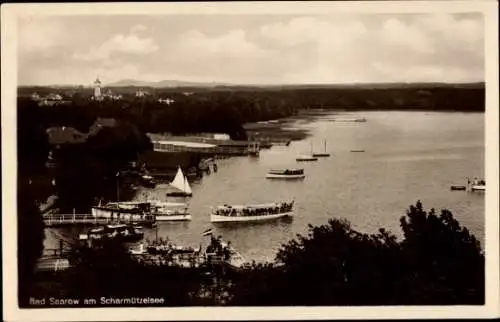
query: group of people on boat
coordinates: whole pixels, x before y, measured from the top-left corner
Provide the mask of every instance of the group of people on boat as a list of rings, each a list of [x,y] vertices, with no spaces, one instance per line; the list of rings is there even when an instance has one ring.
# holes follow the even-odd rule
[[[226,245],[222,241],[220,234],[217,238],[212,235],[211,238],[210,244],[206,247],[206,252],[209,257],[214,255],[216,256],[220,256],[225,260],[229,260],[231,257],[231,249],[230,247],[231,243],[229,240]]]
[[[484,186],[486,185],[485,180],[481,180],[477,178],[473,178],[472,180],[468,179],[468,184],[471,185],[477,185]]]
[[[291,211],[293,207],[294,202],[293,201],[289,203],[285,202],[279,203],[273,206],[265,207],[254,207],[238,208],[234,208],[228,205],[224,205],[224,207],[219,208],[215,211],[217,215],[226,216],[255,216],[264,215],[277,214]]]
[[[304,173],[304,170],[302,169],[298,169],[290,170],[292,169],[287,169],[282,173],[285,175],[300,175]]]

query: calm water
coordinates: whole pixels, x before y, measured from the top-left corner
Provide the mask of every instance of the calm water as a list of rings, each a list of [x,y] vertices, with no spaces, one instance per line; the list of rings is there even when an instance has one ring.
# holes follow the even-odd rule
[[[425,208],[450,209],[458,220],[482,241],[484,237],[484,194],[450,190],[451,184],[465,184],[467,176],[484,177],[484,114],[420,112],[362,112],[344,114],[337,117],[367,117],[367,123],[342,123],[328,121],[337,116],[325,114],[314,120],[300,119],[291,119],[287,126],[309,129],[311,136],[302,141],[293,142],[287,147],[276,147],[261,151],[260,158],[236,157],[218,161],[218,172],[206,176],[198,182],[192,183],[193,196],[189,201],[193,221],[185,223],[160,223],[158,236],[167,237],[177,243],[195,246],[206,243],[206,237],[201,236],[202,231],[211,227],[237,248],[249,260],[272,260],[279,246],[299,234],[307,233],[307,224],[319,225],[334,217],[348,219],[355,229],[365,232],[376,232],[381,226],[400,236],[399,219],[410,205],[420,198]],[[227,203],[257,203],[293,200],[296,204],[296,216],[291,220],[246,224],[210,224],[209,219],[210,207]],[[302,181],[282,181],[264,179],[269,168],[298,166],[305,168],[306,178]],[[323,140],[327,140],[327,150],[333,155],[328,158],[321,158],[316,162],[297,163],[294,158],[302,152],[310,152],[312,144],[314,151],[323,152]],[[46,247],[55,247],[55,239],[76,232],[52,229],[46,232]],[[138,193],[146,192],[158,198],[165,198],[165,186],[159,185],[154,190],[146,189]],[[155,239],[155,229],[146,231],[148,238]],[[350,153],[351,149],[364,149],[365,153]]]

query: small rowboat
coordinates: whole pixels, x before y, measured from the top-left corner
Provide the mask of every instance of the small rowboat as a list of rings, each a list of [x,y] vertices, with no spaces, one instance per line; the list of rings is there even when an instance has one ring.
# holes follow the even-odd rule
[[[466,186],[458,185],[453,185],[449,188],[452,190],[458,190],[462,191],[466,190]]]

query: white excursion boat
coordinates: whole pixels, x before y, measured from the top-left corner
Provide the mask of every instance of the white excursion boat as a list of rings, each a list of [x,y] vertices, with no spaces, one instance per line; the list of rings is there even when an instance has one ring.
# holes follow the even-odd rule
[[[283,202],[279,203],[275,203],[254,205],[229,205],[219,206],[211,213],[210,218],[211,222],[239,222],[260,221],[280,218],[283,217],[289,217],[293,216],[293,209],[294,201],[288,203]]]
[[[167,191],[167,196],[176,196],[183,197],[192,196],[192,191],[187,178],[183,173],[181,168],[179,165],[177,173],[174,179],[170,184],[170,186],[176,189],[176,191],[168,192]]]
[[[330,155],[331,154],[327,152],[326,144],[326,140],[324,140],[324,152],[313,153],[312,156],[315,157],[329,157]]]
[[[120,220],[127,220],[131,221],[148,219],[148,217],[153,218],[151,215],[151,204],[147,202],[110,202],[104,205],[100,204],[91,208],[91,213],[93,217],[100,218],[106,218]]]
[[[272,169],[267,173],[266,178],[271,179],[301,179],[305,178],[304,169]]]

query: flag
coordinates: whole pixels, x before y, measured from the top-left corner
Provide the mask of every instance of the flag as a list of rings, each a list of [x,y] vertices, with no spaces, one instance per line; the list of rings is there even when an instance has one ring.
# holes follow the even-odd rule
[[[211,235],[213,234],[213,230],[214,229],[210,228],[206,230],[202,233],[202,236],[206,236]]]

